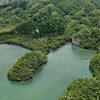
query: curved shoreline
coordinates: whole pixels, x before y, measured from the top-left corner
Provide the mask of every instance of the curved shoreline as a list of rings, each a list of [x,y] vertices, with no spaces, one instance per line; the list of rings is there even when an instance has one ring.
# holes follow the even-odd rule
[[[0,41],[0,44],[4,44],[11,45],[19,46],[30,50],[33,51],[33,49],[28,47],[24,45],[13,42]]]
[[[7,42],[7,41],[6,42],[3,41],[3,42],[1,41],[1,43],[0,44],[16,45],[17,46],[23,47],[27,49],[29,49],[33,51],[33,49],[32,48],[30,48],[24,45],[24,44],[21,44],[21,43],[16,43],[16,42]],[[62,45],[58,46],[58,48],[55,48],[57,49],[60,48]],[[93,74],[93,71],[92,71],[92,74]],[[50,51],[48,53],[49,53]],[[89,68],[90,69],[90,67]],[[66,42],[67,43],[67,42]],[[64,45],[64,44],[63,45]],[[79,46],[78,46],[79,47]],[[77,80],[78,80],[78,79]],[[70,83],[71,84],[71,83]]]
[[[96,99],[99,98],[99,90],[98,90],[100,87],[99,83],[100,85],[100,73],[99,75],[100,71],[99,68],[100,64],[99,66],[100,60],[99,61],[100,56],[100,53],[98,53],[92,57],[90,62],[89,65],[89,69],[92,73],[93,77],[92,75],[92,78],[87,78],[83,79],[83,78],[75,80],[69,84],[69,87],[68,85],[66,92],[65,90],[64,95],[60,96],[59,100],[68,100],[66,99],[71,100],[70,98],[72,98],[74,100],[82,99],[86,99],[89,98],[87,99],[91,100],[91,96],[93,99],[95,93],[95,97],[94,100],[98,100]],[[81,94],[85,95],[83,96],[79,95]],[[87,89],[87,91],[85,94],[84,90],[85,92]],[[99,57],[99,58],[95,58],[98,57]],[[94,62],[96,61],[97,63]],[[97,90],[94,89],[96,88]],[[91,95],[90,93],[91,90]],[[85,90],[84,89],[85,87]]]
[[[26,43],[23,42],[23,40],[22,41],[18,41],[18,40],[17,41],[9,40],[9,37],[8,40],[6,39],[7,37],[4,40],[2,40],[2,37],[0,41],[0,44],[16,45],[16,46],[19,46],[27,49],[29,49],[35,52],[35,51],[41,51],[42,53],[46,56],[53,50],[53,51],[56,50],[61,47],[62,45],[65,45],[70,40],[66,37],[66,39],[65,39],[65,36],[62,37],[62,36],[60,37],[59,36],[57,38],[54,38],[50,40],[52,43],[50,44],[52,47],[53,39],[54,39],[54,41],[57,41],[58,44],[55,43],[55,44],[53,48],[49,48],[47,44],[47,48],[42,49],[46,51],[46,53],[42,52],[41,50],[38,50],[38,49],[37,50],[34,50],[34,46],[32,45],[32,43],[34,44],[34,42],[31,43],[31,45],[28,45],[32,40],[34,40],[33,38],[31,41],[26,41]],[[26,38],[28,37],[25,38],[25,37],[20,37],[23,38],[25,42],[25,39],[27,40]],[[45,40],[44,43],[41,46],[45,45]],[[48,38],[48,41],[49,41],[49,38]],[[38,39],[35,40],[38,41]],[[41,47],[38,47],[38,48],[41,48]],[[30,78],[27,81],[30,80]],[[61,39],[60,41],[59,39]],[[39,41],[41,43],[41,41]],[[10,80],[12,80],[11,78]],[[11,36],[11,35],[8,35]],[[36,43],[35,44],[37,45]],[[18,37],[20,39],[19,37]],[[48,50],[50,50],[48,51]],[[11,69],[13,69],[11,68]],[[31,38],[30,38],[31,39]],[[42,38],[41,38],[42,39]],[[58,40],[57,40],[58,39]],[[32,46],[33,46],[33,47]],[[38,64],[37,64],[38,65]],[[41,64],[42,65],[42,64]],[[39,65],[40,66],[40,65]],[[12,74],[13,75],[13,74]],[[9,75],[8,75],[9,76]],[[20,76],[20,75],[19,75]],[[9,79],[9,78],[8,78]],[[26,81],[26,80],[25,81]]]

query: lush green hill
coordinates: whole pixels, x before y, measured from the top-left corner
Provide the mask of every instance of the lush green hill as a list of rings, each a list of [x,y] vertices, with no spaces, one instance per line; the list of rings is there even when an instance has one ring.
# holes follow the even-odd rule
[[[35,14],[31,17],[33,18],[30,18],[27,22],[23,23],[14,30],[14,32],[20,34],[24,34],[32,36],[32,35],[35,36],[33,35],[38,36],[44,36],[42,35],[46,36],[47,34],[51,35],[58,34],[62,34],[64,31],[64,27],[65,23],[61,12],[55,5],[50,3],[51,4],[49,4],[46,6],[37,11],[37,13],[35,10]]]
[[[100,38],[94,37],[100,34],[100,0],[57,0],[7,0],[10,2],[6,2],[5,4],[0,5],[0,33],[3,33],[11,31],[16,34],[23,34],[31,36],[41,36],[50,35],[61,34],[63,33],[68,34],[72,36],[75,36],[75,38],[79,38],[80,40],[79,46],[90,49],[98,49],[100,42]]]

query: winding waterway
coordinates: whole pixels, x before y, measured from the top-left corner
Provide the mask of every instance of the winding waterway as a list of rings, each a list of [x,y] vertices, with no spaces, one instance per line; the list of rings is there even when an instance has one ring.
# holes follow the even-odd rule
[[[74,80],[80,78],[92,77],[92,75],[90,71],[89,70],[89,61],[91,57],[95,54],[95,51],[81,49],[81,48],[74,46],[71,44],[69,43],[67,44],[56,51],[55,52],[51,52],[48,56],[48,61],[46,65],[39,71],[35,74],[33,79],[30,82],[23,84],[8,81],[6,76],[7,72],[17,60],[27,52],[31,52],[29,50],[16,46],[4,44],[0,45],[0,100],[58,100],[58,97],[63,94],[64,91],[69,84]]]

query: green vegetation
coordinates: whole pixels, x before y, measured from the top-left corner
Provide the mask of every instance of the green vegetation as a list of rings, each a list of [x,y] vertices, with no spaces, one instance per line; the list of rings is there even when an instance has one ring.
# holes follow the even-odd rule
[[[100,78],[100,53],[99,53],[94,57],[93,57],[90,64],[90,68],[93,72],[94,77],[95,76],[99,76]]]
[[[5,43],[18,45],[23,47],[28,48],[34,51],[35,50],[36,51],[40,51],[44,53],[44,54],[48,54],[51,50],[55,50],[65,44],[65,43],[70,41],[70,40],[69,36],[65,35],[60,35],[48,37],[39,38],[35,38],[29,37],[25,35],[26,36],[22,35],[8,34],[0,34],[0,40],[1,42],[0,43]]]
[[[26,55],[17,61],[19,62],[15,62],[17,63],[8,71],[8,76],[7,74],[8,78],[9,79],[14,81],[23,82],[32,78],[33,77],[33,73],[35,73],[35,72],[39,67],[41,65],[45,64],[47,61],[47,56],[42,53],[38,51],[35,51],[30,53],[24,54]]]
[[[75,81],[72,83],[71,84],[68,88],[68,91],[63,95],[65,96],[63,96],[58,100],[99,100],[100,96],[99,98],[100,94],[100,80],[96,79],[97,78],[93,78],[91,79],[80,79],[76,81]]]
[[[98,0],[55,0],[7,0],[3,3],[1,3],[0,8],[0,33],[3,33],[11,31],[14,33],[12,34],[17,34],[21,35],[21,34],[33,37],[54,36],[52,35],[62,34],[64,33],[71,36],[71,37],[75,36],[75,37],[80,39],[79,46],[81,46],[83,48],[91,49],[95,49],[97,50],[100,45],[100,39],[99,35],[100,31],[100,17],[99,19],[100,13],[100,1]],[[1,2],[5,1],[5,0],[1,0],[3,1]]]
[[[91,49],[98,50],[100,45],[100,29],[98,28],[92,28],[91,31],[87,28],[85,29],[83,29],[73,36],[76,38],[80,39],[80,43],[79,46],[83,47],[81,48]]]
[[[64,95],[65,96],[60,97],[60,100],[99,100],[100,98],[100,53],[99,53],[94,57],[93,57],[90,63],[90,68],[93,72],[94,77],[90,79],[89,78],[85,79],[81,79],[77,80],[72,83],[71,84],[67,89],[67,90]]]
[[[0,43],[9,43],[19,45],[24,47],[29,48],[34,51],[41,51],[45,56],[52,50],[54,50],[69,41],[71,41],[71,38],[75,38],[75,40],[79,40],[77,45],[83,48],[92,49],[98,50],[98,52],[100,51],[100,0],[6,0],[2,0],[0,3]],[[99,53],[91,60],[90,68],[93,72],[94,76],[94,78],[88,79],[84,79],[78,80],[74,82],[68,87],[68,91],[65,93],[66,94],[59,99],[62,100],[99,100],[100,98],[100,76],[100,67],[100,53]],[[24,74],[17,71],[18,73],[14,74],[13,72],[16,68],[17,64],[21,63],[21,67],[23,65],[20,61],[20,59],[8,73],[8,75],[12,80],[23,81],[27,80],[27,79],[32,77],[33,73],[32,75],[34,69]],[[25,62],[25,73],[27,70],[27,65]],[[18,72],[22,75],[19,76]],[[21,76],[25,75],[24,78]],[[24,58],[23,56],[22,61]],[[39,56],[41,57],[41,54]],[[34,65],[33,62],[32,65]],[[26,77],[29,76],[28,78]]]
[[[64,31],[64,22],[63,18],[56,7],[52,4],[47,5],[45,8],[43,8],[40,10],[35,14],[33,16],[29,21],[24,23],[17,27],[14,31],[14,33],[23,34],[25,34],[29,36],[34,36],[38,37],[40,36],[44,36],[48,34],[52,36],[52,35],[57,34],[62,34]]]
[[[14,32],[12,33],[18,34],[22,34],[26,35],[25,34],[29,36],[41,36],[47,34],[51,35],[54,34],[62,34],[64,31],[64,27],[65,23],[62,13],[62,11],[58,10],[60,9],[55,6],[55,5],[48,1],[42,1],[42,0],[38,2],[38,1],[36,2],[33,0],[34,1],[30,3],[30,1],[28,0],[12,0],[4,4],[0,5],[0,28],[1,30],[5,28],[6,29],[8,27],[12,25],[15,26],[15,29],[10,28],[12,29],[9,30]],[[1,32],[3,32],[2,30]]]
[[[90,49],[98,50],[97,49],[99,48],[100,44],[100,29],[96,28],[92,28],[90,31],[88,28],[84,28],[76,34],[75,33],[74,37],[80,39],[80,43],[79,46],[83,48]]]

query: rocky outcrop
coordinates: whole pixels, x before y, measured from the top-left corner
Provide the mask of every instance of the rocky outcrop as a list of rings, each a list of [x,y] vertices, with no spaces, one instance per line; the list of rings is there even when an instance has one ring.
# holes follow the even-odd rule
[[[73,36],[72,39],[72,44],[76,45],[80,45],[80,39],[76,37]]]

